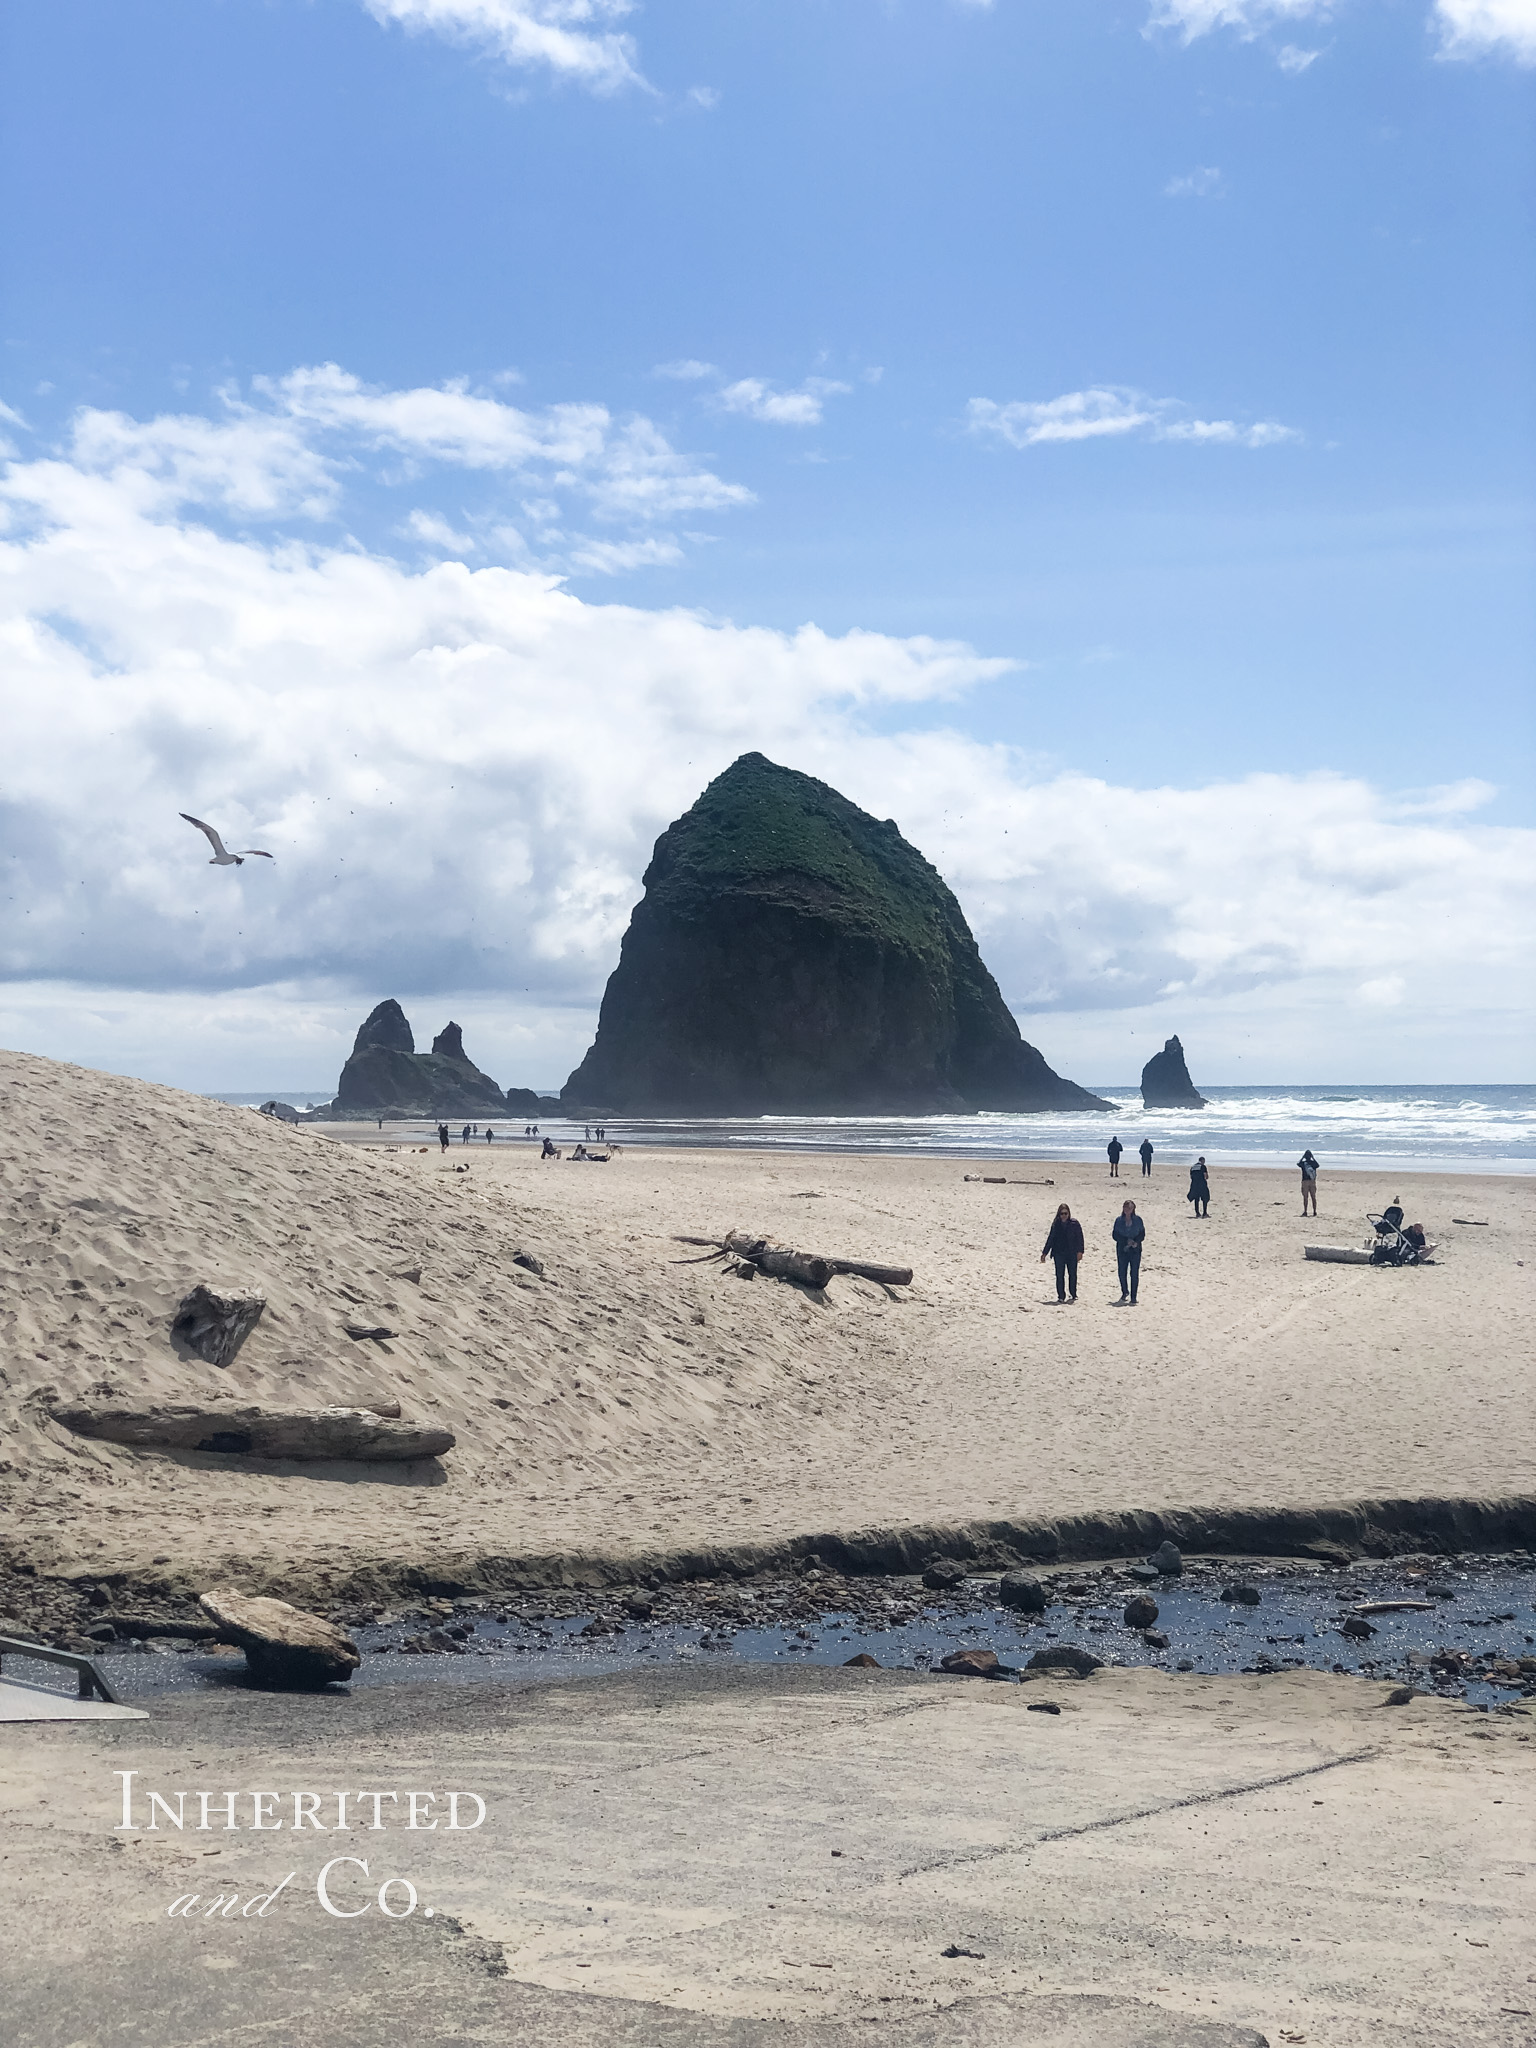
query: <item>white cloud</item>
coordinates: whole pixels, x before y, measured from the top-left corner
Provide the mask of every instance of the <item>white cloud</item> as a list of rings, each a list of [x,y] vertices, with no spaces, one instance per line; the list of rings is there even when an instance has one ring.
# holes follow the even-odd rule
[[[1220,443],[1256,449],[1301,438],[1297,431],[1274,422],[1243,424],[1228,420],[1205,420],[1189,417],[1179,401],[1152,398],[1127,387],[1095,387],[1044,401],[1014,401],[1003,403],[977,397],[967,407],[967,428],[976,435],[996,437],[1017,448],[1048,444],[1140,435],[1152,440]]]
[[[720,373],[714,364],[695,359],[680,359],[655,366],[653,375],[683,381],[692,381],[718,377]]]
[[[1175,29],[1187,43],[1220,28],[1230,28],[1250,41],[1278,22],[1329,16],[1333,10],[1329,0],[1155,0],[1148,27]]]
[[[334,518],[345,487],[379,455],[399,458],[385,482],[411,481],[429,467],[496,473],[543,488],[541,526],[560,526],[561,554],[552,532],[537,555],[518,538],[513,557],[527,567],[609,572],[622,566],[678,560],[676,539],[650,530],[683,514],[718,512],[754,502],[749,488],[726,480],[674,446],[643,414],[618,420],[600,403],[567,403],[529,411],[471,391],[462,384],[389,391],[373,389],[332,363],[255,381],[251,400],[226,390],[220,416],[163,415],[143,423],[116,412],[83,409],[72,422],[59,488],[78,489],[85,477],[106,479],[151,516],[194,504],[239,518]],[[406,516],[405,531],[430,546],[473,552],[477,541],[435,513],[417,509]],[[583,517],[644,532],[592,541],[578,532]],[[565,506],[578,515],[573,534]]]
[[[724,410],[741,414],[763,423],[798,426],[818,425],[822,422],[824,402],[827,397],[848,392],[851,387],[844,383],[819,377],[810,377],[796,390],[780,389],[761,379],[748,377],[733,382],[718,393],[718,402]]]
[[[578,599],[547,574],[451,561],[415,568],[358,547],[216,532],[144,486],[142,466],[54,458],[11,465],[0,484],[0,653],[8,688],[2,1035],[31,1049],[226,1087],[329,1082],[361,1013],[392,992],[424,1030],[459,1014],[476,1056],[503,1081],[557,1081],[582,1052],[655,836],[732,757],[754,746],[827,779],[881,817],[892,815],[954,885],[1006,994],[1056,1065],[1085,1078],[1134,1074],[1140,1060],[1110,1055],[1179,1028],[1210,1076],[1235,1048],[1277,1045],[1264,1079],[1382,1070],[1374,1023],[1391,989],[1391,1045],[1426,1074],[1516,1078],[1530,1000],[1527,907],[1536,878],[1536,834],[1477,823],[1477,784],[1398,799],[1352,778],[1260,775],[1203,788],[1123,789],[1075,773],[1041,778],[1023,755],[933,727],[933,706],[1009,668],[959,645],[865,633],[779,632]],[[274,869],[210,870],[183,808],[280,855]],[[112,445],[186,451],[185,427],[114,420]]]
[[[633,39],[608,27],[632,13],[632,0],[362,0],[370,13],[382,24],[397,23],[412,32],[432,32],[456,42],[483,47],[514,67],[543,69],[602,93],[644,83],[636,65]]]
[[[1223,190],[1223,175],[1219,168],[1211,166],[1200,166],[1188,173],[1171,178],[1163,188],[1164,197],[1205,197],[1217,195]]]
[[[1439,35],[1441,54],[1454,59],[1490,55],[1510,57],[1522,65],[1536,64],[1536,0],[1435,0],[1428,19]],[[1283,23],[1314,19],[1328,21],[1336,10],[1332,0],[1155,0],[1148,22],[1149,31],[1161,28],[1177,31],[1187,43],[1223,27],[1251,42]],[[1320,53],[1287,44],[1276,51],[1279,67],[1294,76],[1307,69]]]
[[[1522,65],[1536,64],[1536,0],[1437,0],[1433,17],[1440,34],[1442,54],[1452,57],[1473,57],[1486,54],[1509,56]]]
[[[714,110],[720,103],[721,96],[718,89],[708,86],[696,86],[688,90],[687,97],[690,102],[706,110]]]

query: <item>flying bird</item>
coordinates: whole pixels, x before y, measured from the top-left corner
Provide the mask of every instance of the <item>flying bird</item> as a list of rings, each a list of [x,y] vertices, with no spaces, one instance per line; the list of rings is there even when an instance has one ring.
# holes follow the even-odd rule
[[[226,848],[217,830],[205,822],[186,813],[180,813],[183,818],[203,832],[214,850],[213,865],[240,865],[248,855],[272,860],[276,857],[262,849],[243,849],[238,852],[232,852]]]

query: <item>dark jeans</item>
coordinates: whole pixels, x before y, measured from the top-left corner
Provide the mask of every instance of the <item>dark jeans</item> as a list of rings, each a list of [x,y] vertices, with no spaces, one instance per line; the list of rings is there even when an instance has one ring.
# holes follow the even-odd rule
[[[1151,1162],[1149,1158],[1142,1161],[1142,1172],[1143,1176],[1150,1176],[1151,1172]]]
[[[1192,1197],[1194,1208],[1194,1213],[1197,1217],[1208,1215],[1209,1195],[1196,1192]]]
[[[1077,1296],[1077,1280],[1078,1260],[1076,1256],[1053,1254],[1058,1301],[1066,1299],[1064,1283],[1069,1284],[1071,1297],[1074,1301]]]
[[[1116,1245],[1119,1281],[1122,1297],[1128,1292],[1131,1300],[1136,1302],[1138,1286],[1142,1247],[1138,1244],[1133,1246]]]

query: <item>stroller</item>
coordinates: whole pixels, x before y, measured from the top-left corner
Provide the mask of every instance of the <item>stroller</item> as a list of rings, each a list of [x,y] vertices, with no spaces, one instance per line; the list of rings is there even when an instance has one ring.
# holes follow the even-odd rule
[[[1384,1216],[1367,1215],[1366,1219],[1371,1225],[1376,1238],[1371,1250],[1371,1263],[1375,1265],[1399,1267],[1430,1263],[1435,1246],[1428,1242],[1417,1244],[1410,1240],[1403,1227]]]

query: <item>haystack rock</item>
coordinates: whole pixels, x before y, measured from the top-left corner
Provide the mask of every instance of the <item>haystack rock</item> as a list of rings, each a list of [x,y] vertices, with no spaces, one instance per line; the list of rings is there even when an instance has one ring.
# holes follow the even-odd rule
[[[1020,1034],[950,889],[891,821],[877,821],[822,782],[751,753],[735,761],[659,839],[600,1011],[597,1040],[562,1092],[564,1105],[644,1115],[836,1114],[1105,1109],[1111,1106],[1055,1073]]]
[[[494,1080],[475,1067],[463,1050],[461,1027],[452,1022],[435,1038],[431,1054],[416,1053],[413,1032],[398,1002],[392,999],[379,1004],[359,1029],[352,1054],[342,1071],[335,1101],[324,1114],[341,1118],[467,1116],[477,1119],[507,1115],[507,1097]]]
[[[1141,1078],[1141,1088],[1144,1106],[1148,1108],[1203,1108],[1207,1100],[1196,1091],[1190,1078],[1181,1042],[1176,1034],[1166,1042],[1163,1051],[1145,1064]]]

